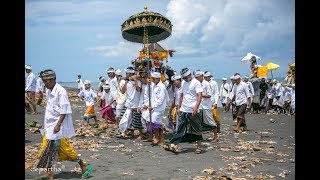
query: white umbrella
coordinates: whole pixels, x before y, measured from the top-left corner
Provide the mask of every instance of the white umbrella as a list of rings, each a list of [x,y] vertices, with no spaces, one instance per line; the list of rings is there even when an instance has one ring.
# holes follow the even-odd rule
[[[250,52],[248,53],[247,54],[241,61],[243,62],[244,61],[249,61],[253,55],[254,56],[256,57],[256,60],[260,60],[261,58],[259,56],[255,55]]]

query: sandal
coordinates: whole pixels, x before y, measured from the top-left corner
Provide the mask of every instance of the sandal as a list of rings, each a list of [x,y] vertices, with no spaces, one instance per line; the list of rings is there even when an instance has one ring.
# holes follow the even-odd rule
[[[178,154],[180,151],[174,148],[175,147],[168,144],[167,143],[164,147],[165,150],[170,151],[176,154]]]
[[[92,165],[87,165],[86,171],[83,173],[82,174],[82,179],[86,179],[90,177],[92,168]]]
[[[196,148],[195,153],[197,154],[201,154],[201,152],[202,152],[200,148]]]

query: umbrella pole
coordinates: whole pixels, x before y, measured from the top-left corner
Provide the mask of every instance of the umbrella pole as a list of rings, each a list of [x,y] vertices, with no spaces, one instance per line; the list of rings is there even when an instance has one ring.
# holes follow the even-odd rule
[[[271,69],[271,74],[273,80],[273,76],[272,71]]]
[[[149,56],[148,41],[148,32],[146,27],[144,27],[144,35],[146,48],[147,60],[148,77],[150,80],[150,61]],[[149,103],[149,107],[151,107],[151,89],[149,81],[148,84],[148,95]],[[152,123],[151,110],[149,110],[150,125],[151,133],[152,134],[153,134],[152,127]]]

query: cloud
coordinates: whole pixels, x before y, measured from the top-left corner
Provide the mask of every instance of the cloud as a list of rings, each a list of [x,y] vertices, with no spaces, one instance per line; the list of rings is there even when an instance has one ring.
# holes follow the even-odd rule
[[[99,54],[106,57],[122,57],[128,59],[134,59],[138,57],[139,48],[141,45],[140,46],[135,43],[125,42],[122,41],[115,45],[110,45],[91,47],[87,48],[86,50],[95,54]]]

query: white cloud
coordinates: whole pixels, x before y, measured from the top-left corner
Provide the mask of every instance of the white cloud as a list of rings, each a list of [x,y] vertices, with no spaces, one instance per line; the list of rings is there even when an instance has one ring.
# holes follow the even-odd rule
[[[125,42],[119,42],[119,43],[113,46],[114,45],[98,46],[94,47],[90,47],[86,49],[89,52],[93,52],[93,53],[102,55],[106,57],[122,57],[128,59],[134,59],[138,57],[138,53],[141,48],[141,43],[139,46],[137,43]]]

